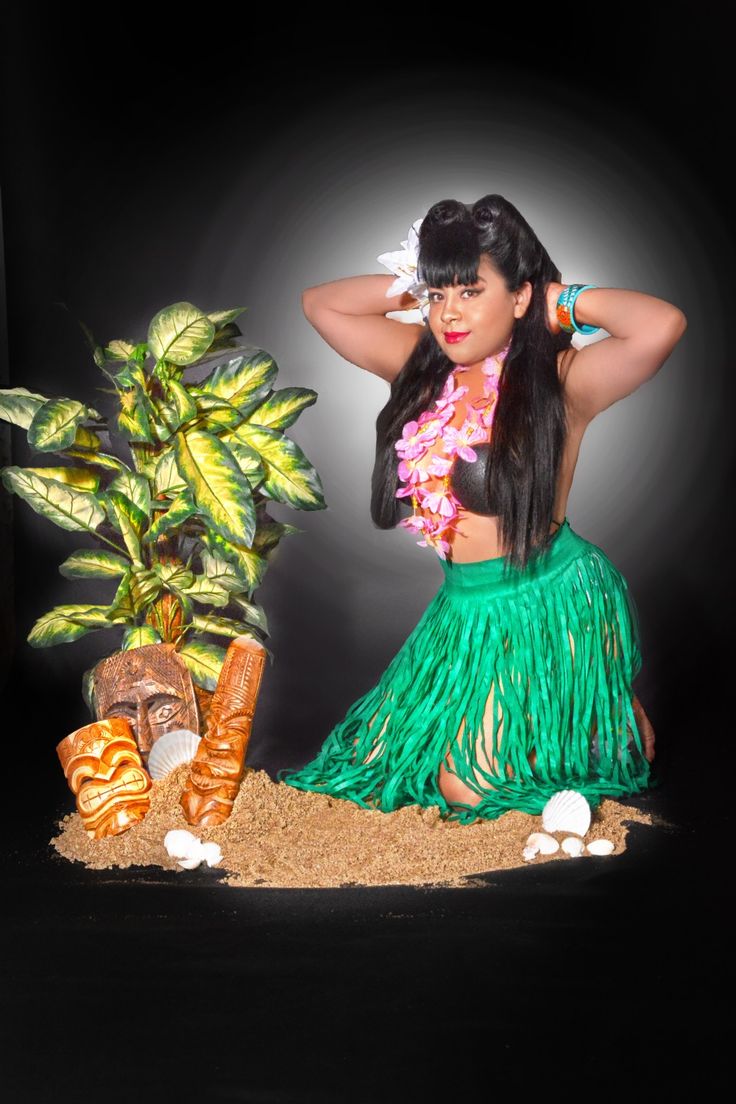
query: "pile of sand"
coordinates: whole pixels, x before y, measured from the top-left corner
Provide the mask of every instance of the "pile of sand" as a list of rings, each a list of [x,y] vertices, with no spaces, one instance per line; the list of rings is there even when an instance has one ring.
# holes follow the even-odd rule
[[[218,868],[228,872],[223,884],[247,887],[327,887],[392,884],[469,886],[474,874],[548,862],[586,862],[594,856],[571,857],[561,850],[550,856],[538,855],[528,864],[521,855],[529,833],[542,830],[541,817],[513,810],[494,820],[479,820],[469,826],[442,819],[438,807],[406,806],[392,813],[365,809],[350,801],[305,791],[272,780],[265,771],[247,769],[230,818],[221,826],[200,829],[189,826],[178,803],[190,767],[186,763],[159,782],[153,781],[150,809],[144,820],[117,836],[96,840],[89,838],[76,811],[59,821],[60,834],[50,841],[61,855],[95,869],[151,865],[173,870],[182,870],[164,849],[164,838],[169,829],[188,829],[205,842],[219,843],[223,858]],[[626,850],[627,823],[653,824],[651,816],[619,801],[604,799],[594,813],[585,841],[604,836],[616,845],[611,857]],[[560,843],[566,833],[553,833]]]

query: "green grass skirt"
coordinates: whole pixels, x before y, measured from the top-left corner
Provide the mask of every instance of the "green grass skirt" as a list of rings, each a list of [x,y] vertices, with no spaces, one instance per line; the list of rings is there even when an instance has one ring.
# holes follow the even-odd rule
[[[561,789],[577,789],[595,809],[603,796],[618,797],[655,785],[632,705],[632,683],[642,665],[638,612],[624,578],[600,548],[573,532],[566,517],[545,552],[521,571],[508,565],[502,556],[466,564],[440,560],[445,579],[413,630],[374,686],[358,699],[327,737],[316,757],[301,768],[277,771],[277,780],[301,789],[328,794],[388,813],[408,804],[439,807],[444,818],[470,824],[478,818],[494,819],[511,808],[539,815],[550,796]],[[442,762],[481,798],[477,804],[446,800],[439,788],[438,775]]]

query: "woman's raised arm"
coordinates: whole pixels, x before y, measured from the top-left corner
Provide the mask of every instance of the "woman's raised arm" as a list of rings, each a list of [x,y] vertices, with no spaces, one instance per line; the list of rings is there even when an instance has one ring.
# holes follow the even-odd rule
[[[401,370],[424,330],[422,323],[406,323],[386,317],[386,313],[417,308],[417,300],[407,292],[387,298],[386,293],[396,277],[378,274],[349,277],[307,288],[302,295],[302,304],[305,316],[320,335],[340,356],[359,367],[392,383]]]

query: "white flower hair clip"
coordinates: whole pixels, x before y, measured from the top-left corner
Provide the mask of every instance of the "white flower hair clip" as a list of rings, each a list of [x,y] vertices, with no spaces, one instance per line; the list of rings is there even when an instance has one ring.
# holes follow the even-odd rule
[[[407,240],[402,242],[403,250],[384,253],[377,257],[377,261],[396,274],[396,278],[386,292],[386,297],[391,297],[407,291],[418,300],[420,310],[426,322],[429,311],[429,301],[426,284],[418,278],[419,229],[423,220],[419,218],[412,225],[409,231]]]

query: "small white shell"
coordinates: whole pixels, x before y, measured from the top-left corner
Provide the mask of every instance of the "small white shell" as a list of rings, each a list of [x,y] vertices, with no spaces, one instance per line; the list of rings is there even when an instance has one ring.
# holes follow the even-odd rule
[[[199,842],[198,838],[186,830],[172,830],[166,833],[164,840],[164,845],[169,855],[174,858],[187,858],[191,856],[195,847]]]
[[[597,855],[607,855],[614,851],[614,844],[612,841],[601,838],[587,842],[587,849],[589,853]]]
[[[560,846],[559,842],[551,836],[540,832],[535,832],[528,837],[527,846],[536,846],[542,854],[552,854],[558,851]]]
[[[187,869],[194,869],[200,865],[203,857],[200,852],[191,857],[177,860],[180,867]]]
[[[591,816],[591,809],[585,797],[577,791],[571,790],[562,790],[553,795],[546,804],[542,812],[542,820],[545,831],[550,832],[571,832],[583,837],[590,826]]]
[[[569,855],[575,857],[581,855],[584,848],[584,841],[578,837],[572,836],[568,836],[561,842],[561,848]]]
[[[537,847],[525,846],[522,852],[522,856],[525,862],[532,861],[539,852]]]
[[[201,845],[202,854],[209,867],[217,865],[222,859],[222,854],[220,846],[214,842],[206,842]]]
[[[187,729],[180,729],[165,733],[153,744],[148,759],[148,772],[153,779],[158,780],[162,779],[177,767],[183,763],[191,761],[195,756],[200,740],[199,736]]]

